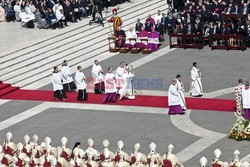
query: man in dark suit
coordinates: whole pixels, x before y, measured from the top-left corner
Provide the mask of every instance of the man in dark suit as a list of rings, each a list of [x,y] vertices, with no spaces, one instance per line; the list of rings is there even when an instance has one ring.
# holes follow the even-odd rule
[[[141,23],[139,18],[138,17],[137,22],[135,28],[136,32],[140,32],[142,27],[143,27],[143,24]]]
[[[159,40],[160,42],[164,41],[164,37],[163,32],[164,34],[164,28],[160,20],[157,20],[157,24],[155,26],[155,30],[159,33],[160,37]]]
[[[153,24],[149,22],[151,21],[148,20],[145,25],[145,29],[147,32],[151,32],[151,28],[153,27]]]

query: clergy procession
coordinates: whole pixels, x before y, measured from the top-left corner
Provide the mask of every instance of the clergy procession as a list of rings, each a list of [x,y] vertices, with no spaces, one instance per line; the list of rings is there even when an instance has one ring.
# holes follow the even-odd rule
[[[61,138],[61,146],[56,147],[52,145],[52,141],[50,137],[46,137],[42,142],[36,134],[32,136],[32,141],[28,135],[23,136],[24,142],[14,143],[12,140],[13,137],[11,132],[6,133],[6,139],[2,145],[0,145],[0,166],[3,167],[130,167],[183,167],[182,164],[173,152],[174,146],[171,144],[168,146],[164,155],[160,155],[156,150],[157,146],[154,142],[149,145],[149,153],[146,155],[140,151],[140,144],[136,143],[134,146],[134,150],[131,154],[124,152],[124,143],[121,139],[117,143],[117,150],[113,153],[109,148],[110,143],[107,139],[103,140],[103,150],[96,150],[94,146],[94,140],[90,137],[87,142],[87,149],[83,150],[81,142],[76,142],[72,150],[67,146],[68,140],[65,136]],[[234,154],[234,158],[230,163],[224,162],[219,159],[222,153],[218,148],[214,152],[215,159],[211,163],[212,167],[249,167],[250,163],[246,160],[243,164],[239,159],[240,153],[237,149]],[[201,167],[206,167],[207,163],[207,159],[203,157],[200,159]]]

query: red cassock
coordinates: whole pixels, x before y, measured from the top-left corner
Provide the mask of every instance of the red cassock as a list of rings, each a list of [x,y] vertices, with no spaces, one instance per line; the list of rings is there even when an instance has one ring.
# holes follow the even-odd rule
[[[7,148],[4,146],[4,153],[7,154],[11,155],[12,157],[14,155],[13,151],[8,145]]]
[[[1,163],[7,166],[9,165],[8,159],[5,157],[3,157]]]
[[[29,165],[31,167],[35,167],[36,165],[33,159]]]
[[[70,156],[64,151],[63,151],[61,155],[61,157],[62,157],[67,161],[68,161]]]
[[[164,167],[172,167],[172,165],[171,161],[166,159],[166,160],[163,161]]]
[[[45,161],[45,164],[44,162],[43,167],[51,167],[51,166],[50,162]]]
[[[131,159],[131,164],[133,164],[137,161],[136,160],[135,156],[132,156]]]
[[[22,164],[23,162],[19,157],[17,163],[16,161],[16,166],[20,167],[24,166]]]
[[[120,156],[118,155],[115,156],[115,161],[118,162],[120,161]]]
[[[221,167],[221,165],[216,163],[212,164],[212,167]]]
[[[103,153],[101,154],[100,155],[100,160],[103,161],[105,160],[105,157]]]
[[[59,162],[58,161],[56,167],[62,167],[62,164]]]

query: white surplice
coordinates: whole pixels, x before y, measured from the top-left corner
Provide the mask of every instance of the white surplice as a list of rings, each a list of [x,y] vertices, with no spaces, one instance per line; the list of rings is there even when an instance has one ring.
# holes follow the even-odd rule
[[[172,84],[171,84],[168,91],[168,105],[171,106],[179,105],[181,104],[180,102],[179,95],[179,91],[177,90],[177,86]]]
[[[116,79],[116,83],[119,88],[123,83],[124,82],[123,79],[123,74],[125,70],[125,68],[119,66],[116,70],[116,77],[115,75]]]
[[[103,71],[102,67],[98,64],[99,65],[93,64],[92,69],[92,76],[95,84],[98,83],[104,82],[103,81],[104,77],[102,71],[103,73]]]
[[[136,41],[135,39],[135,41],[131,41],[130,43],[129,39],[131,38],[133,38],[137,39],[137,35],[135,31],[130,32],[132,31],[127,31],[126,34],[126,39],[125,44],[128,44],[135,45]]]
[[[87,84],[86,83],[86,78],[83,72],[77,71],[75,75],[75,79],[77,88],[78,90],[82,90],[86,89]]]
[[[116,84],[115,75],[112,73],[107,73],[104,78],[106,79],[104,79],[105,85],[105,93],[114,93],[118,90],[116,88]]]
[[[71,75],[71,71],[69,67],[67,66],[62,66],[61,73],[63,80],[63,84],[71,83],[73,80],[72,76]]]
[[[183,85],[182,82],[180,82],[177,78],[177,87],[179,91],[179,96],[180,102],[182,109],[186,109],[186,103],[184,93],[185,90]]]
[[[199,70],[200,69],[198,69],[195,67],[193,67],[191,71],[191,84],[190,88],[191,96],[196,96],[203,95],[203,89],[201,79],[201,74]]]
[[[243,105],[243,109],[250,109],[250,88],[248,89],[243,88],[242,91],[242,95]]]
[[[61,75],[58,73],[53,73],[52,77],[52,81],[53,89],[54,91],[61,90],[63,89],[63,85],[61,79],[62,81]]]
[[[124,81],[121,87],[121,88],[118,93],[120,94],[120,98],[121,100],[124,96],[125,97],[129,99],[135,99],[135,95],[133,94],[132,85],[133,87],[132,82],[132,80],[134,76],[135,75],[129,72],[125,71],[123,74],[123,81]]]

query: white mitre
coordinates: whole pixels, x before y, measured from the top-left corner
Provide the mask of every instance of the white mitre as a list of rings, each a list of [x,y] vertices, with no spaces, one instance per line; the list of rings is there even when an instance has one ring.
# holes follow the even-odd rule
[[[208,160],[204,157],[203,156],[200,160],[201,167],[206,167]]]

